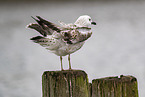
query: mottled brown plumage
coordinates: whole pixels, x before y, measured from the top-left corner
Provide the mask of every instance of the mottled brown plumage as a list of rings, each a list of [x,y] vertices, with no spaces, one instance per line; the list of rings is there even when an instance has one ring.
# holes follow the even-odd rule
[[[45,20],[39,16],[35,16],[38,18],[36,20],[33,16],[32,18],[38,23],[29,24],[28,27],[29,28],[34,29],[39,32],[42,36],[37,36],[30,39],[34,41],[33,42],[37,43],[54,53],[59,56],[60,56],[61,62],[61,68],[63,71],[62,62],[62,56],[69,55],[68,57],[69,63],[69,69],[71,69],[70,58],[70,54],[73,53],[78,50],[82,47],[84,43],[92,34],[91,28],[89,28],[89,25],[94,24],[94,25],[97,23],[93,22],[92,23],[91,17],[87,15],[82,15],[84,16],[80,16],[74,24],[66,24],[62,22],[60,22],[61,26],[56,25],[50,22]]]

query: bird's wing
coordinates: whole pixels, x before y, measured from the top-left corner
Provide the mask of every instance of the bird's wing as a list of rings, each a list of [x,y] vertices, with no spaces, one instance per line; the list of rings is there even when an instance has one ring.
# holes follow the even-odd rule
[[[34,23],[29,23],[31,24],[27,25],[27,28],[35,29],[37,31],[42,35],[44,36],[51,35],[51,29],[47,28],[43,28],[45,27],[41,28],[43,27],[38,24]]]
[[[69,44],[73,44],[85,41],[86,40],[90,37],[92,33],[91,28],[85,27],[72,27],[68,29],[65,29],[62,31],[61,32],[62,35],[64,40],[65,41]]]
[[[35,16],[37,17],[37,19],[33,17],[32,18],[39,24],[30,24],[26,27],[31,28],[37,30],[40,34],[44,36],[51,35],[52,35],[54,31],[58,32],[59,34],[61,30],[60,27],[55,24],[48,21],[44,19],[39,16]]]
[[[80,33],[79,34],[77,38],[78,38],[79,42],[82,42],[88,39],[92,34],[91,28],[87,27],[77,27],[76,30],[76,32]]]

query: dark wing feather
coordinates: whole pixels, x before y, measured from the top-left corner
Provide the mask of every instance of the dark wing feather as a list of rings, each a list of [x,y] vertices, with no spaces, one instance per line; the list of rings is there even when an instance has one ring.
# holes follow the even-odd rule
[[[43,39],[45,37],[39,36],[35,36],[37,37],[33,37],[29,40],[34,40]]]
[[[37,37],[33,37],[29,40],[31,40],[36,43],[39,43],[41,39],[44,39],[44,37],[40,36],[35,36]]]
[[[46,30],[42,28],[39,24],[30,24],[26,27],[33,29],[34,29],[40,33],[41,35],[46,36],[51,34],[49,30]]]
[[[37,19],[31,16],[38,24],[33,23],[35,24],[30,24],[26,27],[33,29],[34,29],[39,32],[39,33],[45,37],[48,35],[52,35],[54,31],[57,31],[59,33],[61,30],[56,26],[54,26],[56,25],[52,23],[43,19],[39,16],[35,16],[39,19]]]
[[[43,23],[49,27],[49,28],[58,32],[62,31],[52,23],[43,19],[39,16],[35,16],[39,19],[39,23],[42,24]]]

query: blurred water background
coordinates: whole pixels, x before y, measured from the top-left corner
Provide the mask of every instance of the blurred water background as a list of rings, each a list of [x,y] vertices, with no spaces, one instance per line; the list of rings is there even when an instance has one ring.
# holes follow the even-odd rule
[[[60,20],[66,23],[72,23],[81,15],[87,14],[91,16],[93,20],[97,22],[98,26],[92,26],[93,32],[92,38],[88,39],[84,46],[80,50],[73,54],[71,56],[72,67],[75,69],[80,69],[85,71],[88,73],[89,81],[93,79],[104,77],[108,76],[131,75],[135,76],[138,80],[139,91],[140,97],[145,97],[145,82],[145,35],[145,1],[120,0],[114,1],[107,0],[105,1],[85,1],[82,0],[78,1],[28,1],[22,2],[14,1],[0,2],[0,97],[41,97],[42,94],[41,89],[41,76],[44,71],[60,70],[60,64],[59,57],[49,52],[37,44],[35,44],[29,40],[31,37],[39,35],[34,30],[26,29],[25,26],[32,22],[36,22],[30,17],[33,16],[39,15],[48,20],[52,21],[57,24],[59,20]],[[68,64],[67,57],[64,57],[63,64],[64,62],[64,68],[68,70]]]

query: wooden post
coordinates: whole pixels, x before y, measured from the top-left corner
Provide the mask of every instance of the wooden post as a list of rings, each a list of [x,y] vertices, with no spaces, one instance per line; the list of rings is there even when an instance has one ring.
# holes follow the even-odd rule
[[[109,77],[100,79],[96,79],[92,81],[92,97],[138,97],[137,79],[135,77],[131,76],[125,76],[121,75],[120,78],[116,77]]]
[[[92,85],[91,83],[88,83],[88,79],[87,75],[84,71],[78,70],[67,70],[63,71],[47,71],[43,73],[42,78],[42,85],[43,97],[138,97],[138,93],[137,80],[135,77],[131,76],[125,76],[121,75],[118,79],[118,77],[108,77],[99,79],[95,79],[92,81]]]
[[[42,80],[42,85],[43,97],[89,97],[89,87],[87,74],[83,71],[79,70],[68,70],[66,71],[47,71],[43,73]]]

